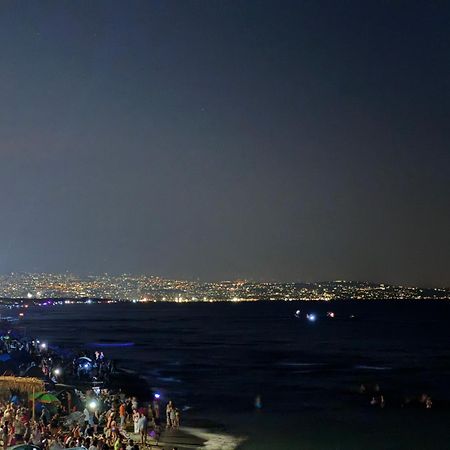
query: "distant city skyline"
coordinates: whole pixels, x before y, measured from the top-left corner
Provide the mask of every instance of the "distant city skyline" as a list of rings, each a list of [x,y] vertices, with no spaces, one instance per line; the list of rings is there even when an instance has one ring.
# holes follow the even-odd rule
[[[317,300],[325,293],[324,299],[342,298],[345,292],[352,298],[368,299],[375,298],[407,298],[450,298],[450,287],[446,286],[435,287],[427,286],[398,285],[382,281],[366,280],[323,280],[309,281],[293,280],[282,282],[272,280],[232,279],[219,280],[177,279],[153,275],[124,273],[115,275],[106,273],[82,275],[71,273],[18,273],[0,274],[0,297],[9,298],[55,298],[62,297],[75,298],[134,299],[154,295],[160,300],[167,295],[173,300],[182,294],[189,299],[224,299],[233,297],[235,291],[240,291],[240,298],[256,299],[260,295],[265,299],[271,299],[270,292],[274,287],[277,299],[293,299],[302,296]],[[383,291],[380,297],[379,290]],[[339,296],[335,291],[337,287]],[[426,291],[428,297],[424,297]]]
[[[0,277],[27,275],[71,276],[83,279],[91,277],[121,277],[125,276],[134,277],[142,277],[169,280],[175,280],[191,282],[212,283],[240,282],[269,283],[275,283],[279,284],[290,283],[309,284],[334,282],[363,283],[368,283],[392,285],[399,286],[425,288],[441,288],[446,289],[450,287],[445,285],[423,285],[403,283],[394,283],[387,280],[373,279],[287,279],[281,280],[273,278],[256,278],[240,276],[225,278],[213,278],[215,279],[202,278],[198,276],[184,277],[179,278],[175,277],[165,276],[162,274],[119,272],[115,273],[109,272],[98,273],[90,272],[78,272],[68,270],[63,272],[39,272],[15,271],[4,273],[0,273]]]
[[[48,0],[19,2],[7,0],[0,4],[0,45],[2,57],[0,76],[0,272],[155,273],[174,279],[222,280],[239,278],[282,281],[347,280],[379,280],[396,285],[450,286],[450,151],[450,63],[450,2],[408,1],[290,1],[154,0],[67,2]]]

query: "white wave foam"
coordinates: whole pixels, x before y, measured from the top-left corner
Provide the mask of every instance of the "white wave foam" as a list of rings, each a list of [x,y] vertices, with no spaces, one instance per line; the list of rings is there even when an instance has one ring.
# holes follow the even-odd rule
[[[301,362],[281,362],[277,364],[281,366],[290,366],[294,367],[299,366],[307,366],[305,367],[312,366],[323,366],[327,364],[325,363],[320,363],[322,362],[317,363]]]
[[[235,450],[247,438],[235,436],[224,433],[216,433],[203,429],[187,427],[182,427],[182,431],[183,430],[201,439],[206,441],[203,448],[207,450]]]
[[[181,380],[177,378],[173,377],[158,377],[159,380],[168,383],[181,383]]]
[[[389,370],[393,369],[391,367],[381,366],[360,365],[359,365],[355,366],[356,369],[371,370]]]

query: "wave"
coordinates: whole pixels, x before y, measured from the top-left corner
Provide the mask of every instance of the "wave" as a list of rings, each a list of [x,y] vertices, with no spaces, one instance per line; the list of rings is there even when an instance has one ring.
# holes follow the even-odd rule
[[[246,438],[232,435],[224,433],[217,433],[203,429],[197,428],[185,427],[181,427],[182,430],[205,441],[203,448],[207,450],[233,450],[237,449],[240,444],[246,440]]]
[[[378,371],[387,370],[392,370],[392,367],[383,366],[379,366],[361,365],[356,365],[355,367],[356,369],[371,370],[380,370]]]
[[[305,367],[324,366],[328,364],[326,363],[317,363],[299,362],[282,362],[277,364],[280,366],[296,367],[298,366]]]
[[[173,377],[158,377],[158,380],[168,383],[181,383],[181,380],[177,378]]]
[[[88,344],[87,345],[87,346],[92,347],[103,347],[107,348],[120,347],[131,347],[135,345],[135,343],[133,342],[93,342]]]

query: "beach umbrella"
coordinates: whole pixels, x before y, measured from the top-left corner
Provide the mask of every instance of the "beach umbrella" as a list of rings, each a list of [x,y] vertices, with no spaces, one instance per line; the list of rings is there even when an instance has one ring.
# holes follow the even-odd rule
[[[31,399],[33,399],[41,403],[59,403],[60,401],[55,395],[45,392],[39,392],[31,395]]]
[[[79,366],[81,366],[85,369],[91,369],[91,367],[93,363],[92,359],[83,356],[83,357],[78,358],[77,362]]]
[[[8,450],[41,450],[40,447],[34,445],[26,444],[19,444],[14,446],[8,447]]]
[[[84,361],[92,363],[92,359],[88,357],[84,356],[80,357],[77,359],[81,362],[85,362]]]

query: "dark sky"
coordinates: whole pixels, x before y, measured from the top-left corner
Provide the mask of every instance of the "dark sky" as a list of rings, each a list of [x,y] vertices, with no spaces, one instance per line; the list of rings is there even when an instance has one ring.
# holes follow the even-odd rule
[[[7,0],[0,2],[0,272],[37,271],[88,273],[142,273],[173,277],[211,279],[240,278],[301,281],[338,279],[373,280],[422,285],[450,286],[450,2],[442,0],[340,1],[181,0],[177,1],[33,1]]]

